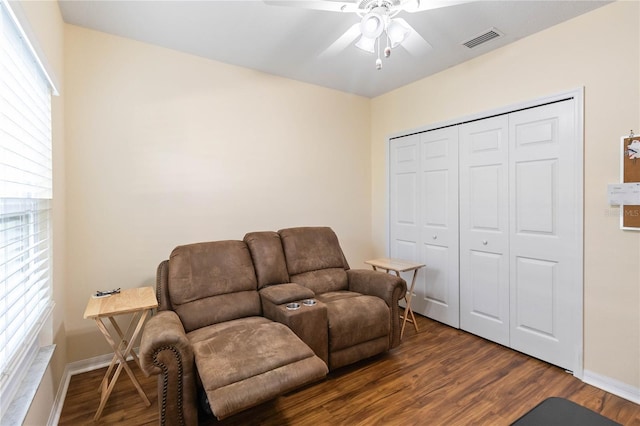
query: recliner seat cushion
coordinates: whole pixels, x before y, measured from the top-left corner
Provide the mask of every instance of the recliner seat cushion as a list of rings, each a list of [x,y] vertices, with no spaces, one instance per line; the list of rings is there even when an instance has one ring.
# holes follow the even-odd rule
[[[346,291],[335,291],[323,293],[318,295],[317,298],[318,300],[323,302],[326,304],[330,304],[335,301],[347,298],[363,296],[360,292]]]
[[[328,370],[326,365],[288,327],[261,317],[250,317],[213,325],[187,334],[193,347],[197,369],[204,388],[207,394],[212,411],[220,419],[273,398],[281,394],[325,376]]]

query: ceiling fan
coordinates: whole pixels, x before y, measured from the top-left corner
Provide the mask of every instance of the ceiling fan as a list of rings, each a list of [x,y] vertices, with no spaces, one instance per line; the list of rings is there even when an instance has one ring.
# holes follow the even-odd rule
[[[403,11],[412,13],[466,3],[473,0],[355,0],[351,1],[329,0],[264,0],[265,4],[347,13],[356,13],[360,18],[360,22],[355,24],[324,51],[321,56],[328,56],[337,54],[358,39],[355,46],[369,53],[377,54],[376,69],[382,69],[382,63],[381,52],[387,59],[391,54],[391,50],[401,45],[411,54],[418,57],[431,49],[431,45],[403,19],[395,17]]]

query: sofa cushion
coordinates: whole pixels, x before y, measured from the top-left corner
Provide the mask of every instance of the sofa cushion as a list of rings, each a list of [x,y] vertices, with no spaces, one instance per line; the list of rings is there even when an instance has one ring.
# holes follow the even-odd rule
[[[326,292],[330,292],[344,290],[348,289],[348,277],[346,271],[341,268],[331,268],[329,269],[324,269],[307,272],[291,276],[292,281],[310,289],[316,294],[321,294]]]
[[[239,319],[209,326],[192,332],[187,335],[192,344],[197,368],[204,388],[207,394],[212,411],[220,419],[273,398],[300,386],[324,377],[328,371],[326,364],[316,357],[311,349],[305,344],[286,326],[261,317],[253,317]]]
[[[299,227],[293,228],[283,229],[279,231],[286,260],[287,268],[292,282],[297,282],[292,276],[307,272],[331,268],[350,269],[347,263],[341,248],[336,235],[331,228],[325,227]]]
[[[181,319],[186,332],[192,331],[205,326],[219,323],[239,318],[260,315],[262,309],[259,294],[255,291],[246,291],[242,292],[230,293],[212,297],[200,299],[187,304],[174,307],[175,311]]]
[[[247,245],[249,249],[254,263],[259,289],[270,285],[286,283],[290,281],[280,237],[278,233],[270,231],[254,232],[246,234],[243,240]]]
[[[362,294],[357,292],[349,291],[333,291],[331,292],[326,292],[320,295],[318,295],[317,299],[325,303],[329,304],[337,300],[354,297],[362,296]]]
[[[209,325],[238,318],[262,314],[255,273],[249,251],[245,243],[241,241],[217,241],[215,242],[199,243],[176,247],[172,252],[169,260],[168,277],[168,291],[171,304],[183,323],[187,332]]]

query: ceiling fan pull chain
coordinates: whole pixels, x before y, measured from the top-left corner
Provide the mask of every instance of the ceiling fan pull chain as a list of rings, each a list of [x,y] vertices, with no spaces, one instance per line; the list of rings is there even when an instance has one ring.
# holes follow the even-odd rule
[[[380,37],[378,37],[376,41],[377,41],[377,53],[378,57],[376,61],[376,68],[377,70],[381,70],[382,68],[382,61],[380,55]]]
[[[389,34],[387,29],[385,32],[387,43],[387,45],[385,49],[384,50],[384,54],[385,58],[389,58],[391,53],[391,42]]]

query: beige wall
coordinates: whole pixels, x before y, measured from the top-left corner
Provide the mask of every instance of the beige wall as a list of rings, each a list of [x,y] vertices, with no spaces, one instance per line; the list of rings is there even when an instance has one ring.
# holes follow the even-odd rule
[[[60,95],[52,98],[52,135],[53,157],[53,188],[54,196],[52,213],[53,217],[53,298],[56,304],[50,321],[44,327],[40,340],[45,345],[56,343],[56,348],[50,364],[41,383],[24,423],[26,425],[41,425],[47,422],[55,396],[67,362],[64,316],[65,308],[66,259],[65,226],[66,221],[65,210],[65,181],[64,148],[65,143],[64,128],[64,24],[56,1],[25,1],[18,3],[12,3],[12,7],[17,8],[27,20],[26,25],[39,48],[56,82]]]
[[[372,170],[373,242],[377,254],[384,254],[386,246],[386,138],[391,134],[554,94],[585,86],[584,195],[584,369],[640,389],[640,233],[619,230],[618,208],[608,206],[605,185],[619,181],[620,138],[632,129],[640,131],[640,2],[625,2],[614,3],[470,61],[372,100]]]
[[[69,259],[66,329],[68,334],[68,361],[76,361],[109,352],[94,324],[82,318],[87,299],[94,290],[155,285],[155,269],[176,245],[210,240],[241,239],[246,232],[304,225],[326,225],[335,228],[349,261],[357,267],[371,254],[370,100],[363,98],[208,60],[74,26],[67,26],[65,50],[67,139],[66,149]]]

